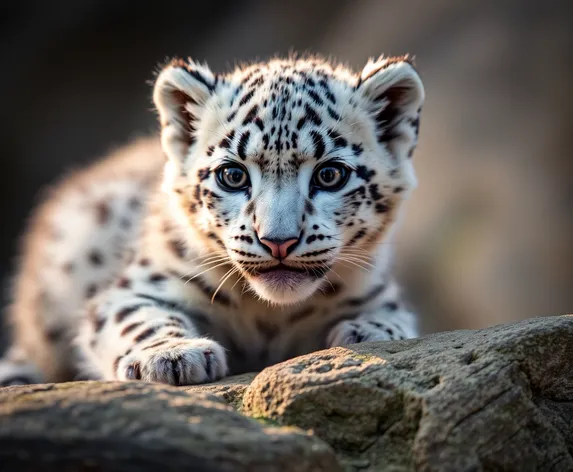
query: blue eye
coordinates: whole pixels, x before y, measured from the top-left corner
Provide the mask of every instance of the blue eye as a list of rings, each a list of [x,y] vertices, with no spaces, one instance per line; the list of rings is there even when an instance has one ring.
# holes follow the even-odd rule
[[[323,166],[316,171],[313,176],[312,182],[315,187],[322,190],[331,191],[335,191],[340,189],[347,183],[350,173],[346,166],[339,164],[330,163]]]
[[[247,188],[250,184],[248,173],[242,166],[232,164],[228,165],[225,165],[219,168],[216,172],[218,183],[224,189],[230,191],[238,191]]]

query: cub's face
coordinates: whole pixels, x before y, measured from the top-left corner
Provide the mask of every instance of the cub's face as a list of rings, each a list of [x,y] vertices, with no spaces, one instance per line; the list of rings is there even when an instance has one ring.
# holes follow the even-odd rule
[[[169,158],[167,186],[195,234],[202,235],[223,264],[229,264],[229,274],[239,272],[259,296],[271,302],[281,304],[294,303],[310,296],[320,287],[326,274],[337,266],[367,266],[373,253],[389,231],[401,202],[415,184],[411,158],[417,139],[419,116],[424,94],[418,74],[406,59],[383,59],[368,63],[360,75],[316,60],[277,60],[236,71],[230,75],[215,77],[205,66],[176,62],[165,68],[158,78],[154,96],[162,121],[162,143]]]

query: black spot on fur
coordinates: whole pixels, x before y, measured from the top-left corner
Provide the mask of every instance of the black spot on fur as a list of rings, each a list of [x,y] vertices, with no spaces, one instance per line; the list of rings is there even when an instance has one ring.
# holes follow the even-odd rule
[[[370,194],[372,199],[375,201],[377,201],[383,198],[384,196],[379,192],[377,184],[370,184],[369,187]]]
[[[352,238],[349,242],[348,245],[350,246],[354,244],[361,239],[366,235],[366,230],[364,229],[360,229]]]
[[[325,148],[325,144],[322,135],[315,130],[311,130],[310,134],[312,138],[315,149],[314,158],[319,159],[324,156]]]
[[[250,201],[247,205],[245,209],[245,213],[246,215],[250,215],[254,212],[255,208],[255,203],[254,201]]]
[[[156,329],[152,327],[146,329],[139,334],[134,338],[134,342],[137,343],[141,342],[155,335],[156,333]]]
[[[122,360],[123,356],[120,356],[116,357],[113,363],[113,370],[114,374],[117,374],[118,367],[121,360]]]
[[[210,168],[208,167],[200,169],[199,170],[197,174],[197,175],[200,181],[203,181],[209,178],[210,174]]]
[[[315,211],[314,205],[308,200],[306,200],[305,203],[305,212],[306,212],[311,215],[314,215]]]
[[[371,290],[361,297],[354,297],[346,300],[342,302],[346,305],[356,307],[366,304],[374,299],[384,291],[386,287],[384,284],[380,284],[371,289]]]
[[[102,255],[101,251],[93,249],[89,254],[88,257],[89,262],[93,265],[96,266],[100,266],[103,264],[104,260],[103,253]]]
[[[178,239],[175,239],[168,242],[168,246],[172,253],[177,257],[181,259],[185,258],[186,254],[186,248],[185,244],[182,240]]]
[[[149,276],[149,282],[154,283],[158,283],[166,280],[167,278],[168,277],[164,274],[158,273],[154,273]]]
[[[363,152],[363,148],[361,144],[352,144],[352,150],[355,156],[360,156]]]
[[[305,108],[306,116],[307,120],[311,121],[315,126],[319,127],[322,125],[322,121],[319,115],[314,108],[307,104],[305,104]]]
[[[66,331],[64,327],[60,326],[53,326],[55,327],[50,327],[46,330],[45,335],[46,339],[52,343],[56,343],[62,341],[65,337]],[[94,321],[94,328],[95,332],[100,331],[96,328],[101,328],[105,322],[105,319],[96,318]],[[97,324],[101,322],[101,326]]]
[[[118,288],[127,289],[128,289],[131,287],[131,283],[130,279],[126,278],[127,277],[123,277],[118,280],[117,284],[116,284]]]
[[[247,148],[250,136],[250,132],[247,130],[240,137],[237,149],[237,153],[242,160],[246,160],[246,148]]]
[[[231,146],[232,142],[234,138],[235,132],[233,129],[232,131],[227,134],[219,143],[219,147],[229,149]]]
[[[85,298],[87,298],[88,299],[94,297],[98,290],[98,288],[96,284],[89,284],[86,289],[85,294]]]
[[[375,209],[377,213],[385,213],[389,211],[390,209],[390,205],[387,203],[383,202],[380,202],[375,205]]]
[[[242,124],[246,125],[254,121],[257,115],[259,109],[258,105],[254,105],[249,111],[245,117]]]
[[[248,103],[252,98],[255,93],[255,89],[252,89],[244,95],[241,99],[239,103],[239,106],[242,106]]]
[[[124,327],[120,333],[120,336],[124,336],[141,326],[144,323],[142,322],[134,322]]]
[[[369,180],[377,173],[373,170],[369,169],[366,166],[360,165],[356,167],[356,175],[367,182],[371,181]]]
[[[291,142],[292,148],[296,149],[298,146],[298,135],[297,133],[293,131],[291,137]]]
[[[97,222],[101,225],[106,224],[111,218],[111,210],[109,204],[106,202],[100,202],[95,206],[96,212],[96,216]]]
[[[207,80],[201,73],[196,70],[192,69],[186,69],[190,75],[194,77],[197,81],[201,82],[209,91],[213,91],[213,84],[207,81]]]
[[[390,301],[383,304],[382,307],[383,310],[392,312],[398,310],[399,305],[398,304],[398,303],[394,301]]]
[[[153,349],[166,344],[169,342],[169,339],[161,339],[151,344],[146,346],[141,349],[143,351]],[[185,335],[183,335],[179,337],[183,337]]]
[[[341,117],[336,111],[329,106],[328,108],[327,106],[327,111],[329,115],[332,119],[336,121],[340,121]]]
[[[323,105],[324,102],[323,101],[318,94],[314,90],[310,90],[309,89],[308,94],[313,101],[318,105]]]
[[[331,139],[333,140],[333,144],[335,148],[346,147],[348,144],[347,140],[341,136],[338,132],[332,129],[330,129],[328,134]]]
[[[126,318],[140,309],[144,307],[149,306],[147,303],[140,303],[138,304],[125,307],[116,313],[115,318],[115,323],[119,323],[123,322]]]

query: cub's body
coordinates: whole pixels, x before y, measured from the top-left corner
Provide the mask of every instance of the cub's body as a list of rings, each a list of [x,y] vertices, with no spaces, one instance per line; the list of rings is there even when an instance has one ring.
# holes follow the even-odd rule
[[[65,180],[39,208],[26,235],[23,256],[15,287],[11,317],[14,327],[14,343],[5,361],[0,364],[0,382],[62,381],[76,378],[139,379],[179,385],[214,380],[228,374],[256,370],[295,356],[331,346],[371,340],[408,338],[416,335],[415,317],[404,307],[390,272],[391,234],[403,200],[415,184],[411,158],[416,142],[423,90],[417,74],[406,59],[384,59],[369,63],[360,75],[316,59],[289,59],[254,65],[218,77],[199,64],[174,61],[158,76],[154,97],[162,124],[161,146],[158,138],[142,139]]]

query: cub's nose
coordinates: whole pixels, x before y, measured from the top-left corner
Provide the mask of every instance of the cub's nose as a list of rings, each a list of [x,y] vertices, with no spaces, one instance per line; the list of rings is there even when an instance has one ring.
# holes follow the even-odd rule
[[[284,259],[288,254],[290,249],[294,249],[294,246],[299,242],[299,238],[295,237],[284,239],[272,239],[263,237],[258,240],[268,249],[269,249],[273,257],[280,259]]]

